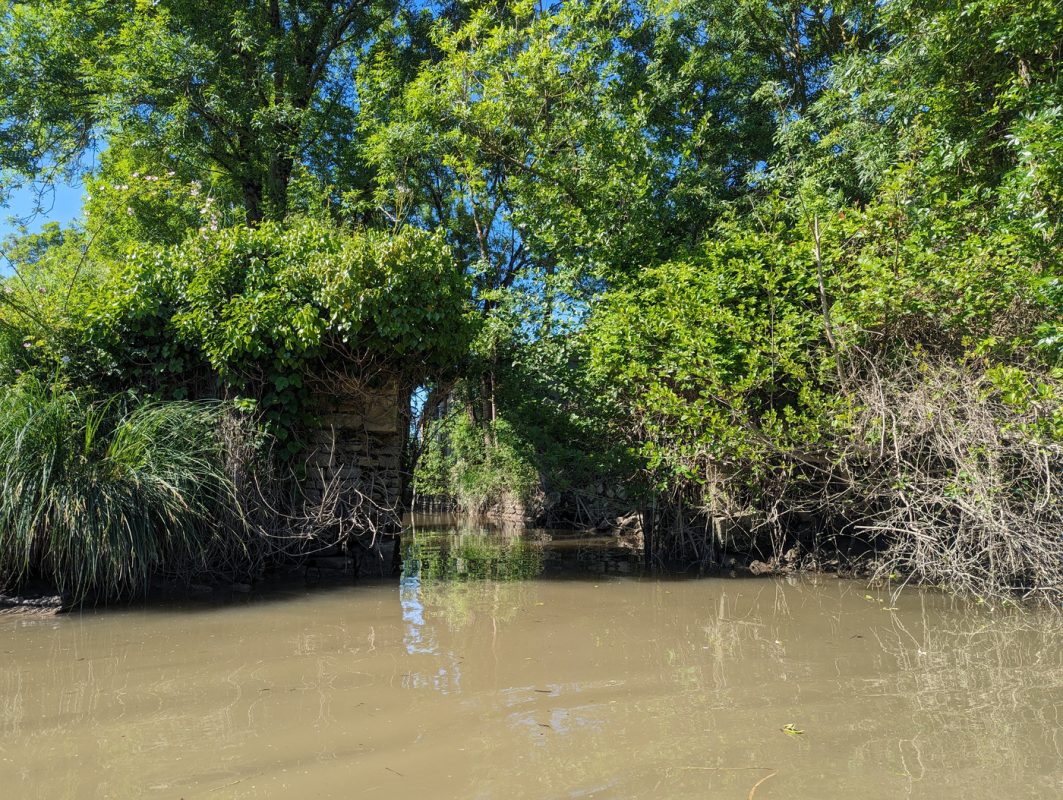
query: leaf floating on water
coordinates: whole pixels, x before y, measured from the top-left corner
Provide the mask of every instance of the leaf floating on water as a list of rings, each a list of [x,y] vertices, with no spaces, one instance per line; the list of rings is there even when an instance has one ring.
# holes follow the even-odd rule
[[[803,735],[804,731],[796,727],[795,723],[787,723],[781,730],[786,734],[795,736],[798,735]]]

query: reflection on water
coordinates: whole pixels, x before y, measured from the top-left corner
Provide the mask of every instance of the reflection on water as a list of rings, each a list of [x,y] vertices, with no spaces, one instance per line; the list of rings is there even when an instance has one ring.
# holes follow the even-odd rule
[[[489,535],[480,530],[464,528],[455,531],[434,528],[421,530],[411,530],[402,538],[403,579],[431,583],[470,580],[485,580],[509,581],[537,577],[543,570],[543,541],[517,535]]]
[[[470,520],[448,515],[421,515],[414,517],[403,538],[402,551],[405,578],[415,578],[424,583],[482,580],[505,581],[526,580],[541,576],[620,575],[638,574],[641,569],[641,555],[629,541],[616,536],[596,536],[573,532],[523,528],[512,526],[487,528]]]
[[[405,571],[400,585],[381,583],[314,592],[287,590],[233,604],[86,613],[56,619],[0,617],[0,784],[5,798],[137,797],[190,798],[347,797],[475,798],[644,797],[744,798],[762,777],[755,798],[1045,798],[1063,796],[1063,643],[1060,618],[1051,614],[993,614],[933,594],[907,593],[896,603],[855,583],[824,579],[668,580],[619,574],[639,563],[616,542],[595,546],[541,532],[531,537],[427,529],[409,533],[404,542]]]

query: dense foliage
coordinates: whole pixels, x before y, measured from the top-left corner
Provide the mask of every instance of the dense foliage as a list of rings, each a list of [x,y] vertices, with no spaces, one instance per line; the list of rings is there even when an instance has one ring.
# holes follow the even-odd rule
[[[409,228],[395,235],[344,231],[325,223],[302,221],[283,226],[274,223],[194,233],[178,246],[135,252],[116,274],[103,299],[89,316],[88,340],[106,352],[102,358],[109,371],[176,395],[187,390],[187,377],[198,371],[221,380],[233,395],[260,406],[281,436],[289,433],[307,411],[308,383],[317,371],[348,370],[368,381],[375,372],[400,373],[409,383],[453,369],[464,353],[471,331],[465,277],[455,267],[448,247],[436,236]]]
[[[149,3],[138,0],[88,4],[72,0],[15,3],[5,13],[0,55],[4,63],[2,113],[6,123],[1,147],[5,165],[30,174],[75,168],[81,155],[102,143],[135,150],[140,159],[186,178],[210,175],[224,202],[239,206],[248,221],[283,218],[289,207],[289,188],[300,167],[326,165],[356,186],[362,179],[349,140],[357,100],[348,78],[366,44],[375,38],[375,28],[394,13],[394,3],[326,0],[204,3],[186,0]]]
[[[726,530],[742,526],[766,560],[844,540],[887,555],[879,571],[977,591],[1059,591],[1063,518],[1056,475],[1063,445],[1063,15],[1057,2],[907,0],[767,3],[760,0],[584,0],[550,6],[529,2],[419,4],[314,0],[205,4],[182,0],[91,5],[53,0],[12,5],[0,26],[0,162],[9,188],[83,175],[89,195],[77,224],[13,238],[4,249],[13,271],[0,298],[0,381],[9,386],[27,373],[100,394],[234,398],[295,452],[315,376],[397,374],[414,396],[408,464],[416,493],[474,510],[524,509],[557,522],[604,525],[642,506],[674,533],[659,545],[672,554],[711,560]]]

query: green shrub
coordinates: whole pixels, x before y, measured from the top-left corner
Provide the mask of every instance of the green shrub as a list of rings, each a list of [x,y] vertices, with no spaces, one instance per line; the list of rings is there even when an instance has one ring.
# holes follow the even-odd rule
[[[633,285],[609,291],[595,307],[590,319],[591,365],[602,385],[609,386],[627,417],[622,423],[659,490],[692,481],[700,485],[710,481],[716,468],[725,470],[731,492],[737,496],[760,485],[757,466],[767,467],[768,452],[809,449],[818,440],[823,415],[835,402],[830,392],[835,367],[825,337],[811,253],[794,245],[793,236],[781,230],[764,233],[738,229],[729,232],[686,259],[644,271]]]
[[[462,412],[458,411],[432,425],[428,432],[433,441],[423,455],[415,476],[416,492],[424,497],[445,498],[453,501],[463,512],[478,513],[509,504],[530,508],[538,501],[541,490],[540,478],[531,446],[504,420],[495,420],[483,428],[475,424]]]
[[[396,234],[347,230],[313,219],[193,233],[180,247],[145,250],[133,256],[120,275],[103,292],[88,339],[108,350],[120,386],[132,383],[179,397],[195,374],[218,380],[244,399],[256,402],[278,435],[284,438],[306,413],[306,378],[333,370],[370,375],[381,368],[408,376],[412,385],[423,373],[449,368],[464,354],[471,332],[467,280],[440,236],[411,229]]]

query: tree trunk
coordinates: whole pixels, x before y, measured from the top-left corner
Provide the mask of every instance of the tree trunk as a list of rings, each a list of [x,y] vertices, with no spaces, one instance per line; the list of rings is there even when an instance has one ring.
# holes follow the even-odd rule
[[[278,155],[271,158],[268,177],[268,211],[271,219],[283,220],[287,214],[288,208],[288,189],[293,169],[293,158],[288,155]]]
[[[264,220],[263,196],[263,192],[261,184],[257,181],[244,181],[242,187],[244,199],[246,220],[248,226],[255,227]]]

